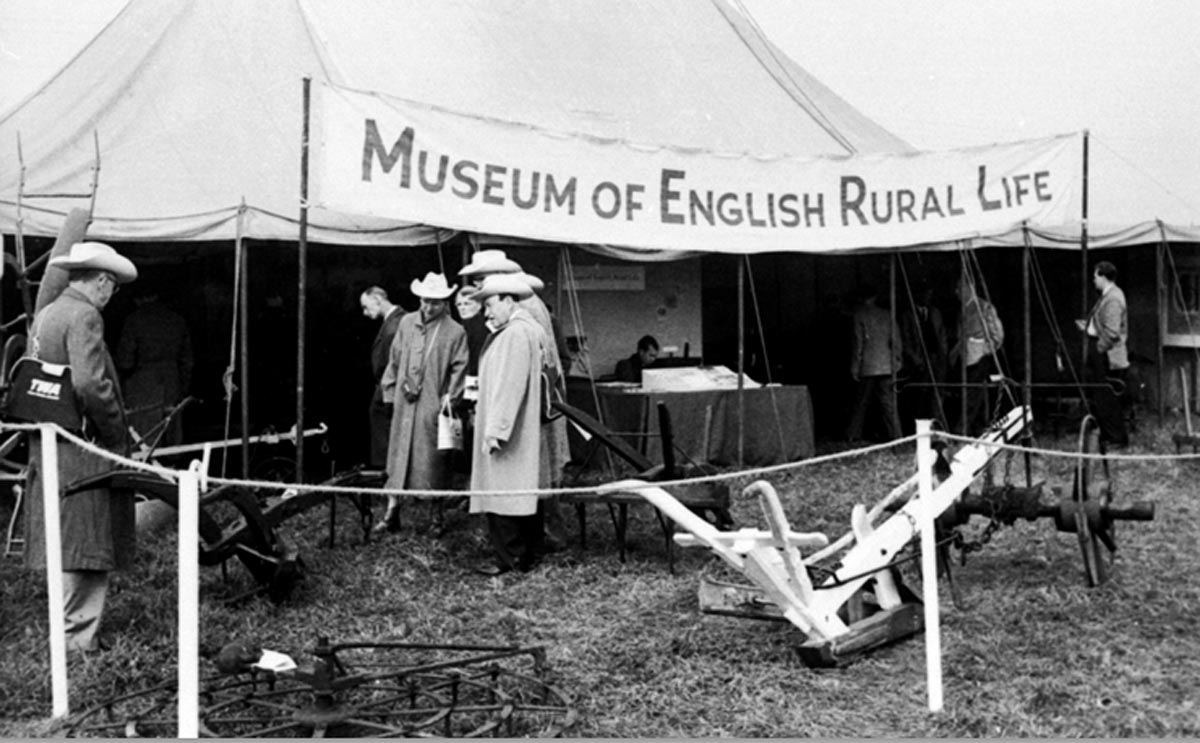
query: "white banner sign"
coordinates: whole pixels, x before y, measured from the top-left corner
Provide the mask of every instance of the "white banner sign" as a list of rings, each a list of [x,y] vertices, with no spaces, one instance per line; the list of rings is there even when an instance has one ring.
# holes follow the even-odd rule
[[[517,236],[546,241],[745,253],[768,251],[823,251],[924,244],[1005,232],[1024,221],[1043,226],[1066,223],[1079,217],[1082,134],[1016,143],[920,154],[809,159],[722,154],[601,139],[457,113],[384,96],[325,85],[314,85],[309,190],[310,206],[478,232]]]

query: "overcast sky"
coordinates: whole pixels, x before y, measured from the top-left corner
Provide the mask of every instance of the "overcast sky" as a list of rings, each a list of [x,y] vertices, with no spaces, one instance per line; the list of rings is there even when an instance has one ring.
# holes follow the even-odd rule
[[[1088,129],[1092,138],[1093,176],[1131,201],[1152,201],[1161,217],[1200,224],[1200,93],[1200,3],[1195,0],[969,0],[826,0],[731,0],[744,6],[769,38],[819,79],[889,130],[923,150],[1011,141]],[[5,111],[46,81],[125,5],[126,0],[0,0],[0,111]]]

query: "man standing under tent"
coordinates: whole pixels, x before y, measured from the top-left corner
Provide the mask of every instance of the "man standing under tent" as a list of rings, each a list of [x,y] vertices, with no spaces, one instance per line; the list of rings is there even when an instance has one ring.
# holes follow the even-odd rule
[[[1109,446],[1126,447],[1129,441],[1120,399],[1112,384],[1125,395],[1129,365],[1127,344],[1128,332],[1127,303],[1123,290],[1116,283],[1117,269],[1111,262],[1102,261],[1095,265],[1092,284],[1101,294],[1086,320],[1077,320],[1077,326],[1096,341],[1089,351],[1087,367],[1092,380],[1103,384],[1094,394],[1095,414],[1101,429],[1101,437]]]
[[[534,294],[528,283],[514,274],[495,274],[485,277],[477,297],[483,300],[484,310],[493,331],[485,343],[480,362],[480,390],[473,443],[475,448],[471,482],[471,513],[486,513],[489,536],[494,550],[494,563],[479,566],[476,571],[492,577],[515,569],[528,573],[542,556],[543,519],[537,494],[487,494],[496,491],[533,491],[539,488],[543,428],[540,418],[542,367],[548,340],[540,325],[519,302]]]
[[[963,272],[957,288],[961,304],[960,330],[961,336],[949,355],[965,365],[966,386],[962,393],[966,396],[966,417],[961,423],[961,431],[966,435],[973,436],[981,432],[988,423],[989,411],[985,410],[986,384],[997,369],[994,358],[1003,344],[1004,336],[1003,325],[994,306],[987,300],[978,296],[974,280],[969,272]]]
[[[422,281],[413,280],[410,291],[421,300],[419,311],[404,315],[394,336],[381,382],[384,402],[393,406],[387,458],[387,490],[444,490],[448,481],[447,452],[438,451],[438,413],[444,405],[457,405],[462,395],[468,356],[465,330],[447,313],[448,299],[457,287],[448,285],[444,274],[428,272]],[[397,496],[390,494],[387,511],[382,521],[375,525],[376,532],[399,529],[399,505]]]
[[[890,312],[877,304],[878,290],[867,285],[859,290],[859,301],[853,313],[853,342],[851,362],[851,376],[856,385],[856,399],[846,431],[846,438],[853,442],[862,438],[866,414],[872,402],[878,403],[889,440],[900,438],[901,430],[897,410],[893,376],[901,365],[901,338]]]
[[[485,277],[495,274],[515,274],[532,288],[532,292],[518,301],[542,329],[547,342],[543,350],[543,365],[553,370],[553,378],[565,384],[565,379],[554,335],[554,324],[548,308],[536,293],[545,287],[541,280],[524,272],[519,264],[508,258],[502,250],[489,249],[476,251],[467,265],[458,274],[480,286]],[[561,485],[564,468],[570,457],[566,418],[558,417],[544,424],[541,438],[542,454],[540,460],[539,487],[544,489]],[[552,497],[541,502],[547,534],[546,545],[550,550],[561,549],[566,544],[566,527],[558,497]]]
[[[933,286],[923,279],[914,289],[911,312],[903,313],[900,326],[904,360],[904,374],[908,381],[922,386],[912,387],[913,393],[907,397],[912,404],[904,409],[913,414],[903,416],[905,420],[942,418],[943,412],[938,401],[941,397],[941,388],[937,386],[944,382],[947,374],[947,360],[948,342],[942,313],[933,301]]]
[[[384,371],[387,365],[392,341],[405,311],[390,301],[386,291],[378,286],[371,286],[361,294],[360,299],[363,315],[372,320],[381,320],[381,326],[374,339],[370,354],[371,370],[375,384],[369,410],[370,447],[368,465],[373,468],[385,468],[389,435],[393,408],[384,402],[381,382]]]
[[[138,278],[135,265],[105,243],[77,242],[61,255],[56,244],[42,283],[30,336],[29,355],[42,361],[69,367],[79,413],[83,419],[83,437],[113,454],[128,456],[131,447],[118,373],[104,340],[104,323],[101,313],[119,287]],[[106,602],[110,572],[131,567],[136,551],[134,493],[97,487],[61,499],[62,555],[67,649],[86,652],[103,649],[98,633]],[[45,540],[42,502],[41,437],[33,436],[30,441],[29,492],[36,507],[26,509],[27,539],[26,565],[33,567],[45,566]],[[59,487],[111,470],[113,463],[64,440],[58,446]]]

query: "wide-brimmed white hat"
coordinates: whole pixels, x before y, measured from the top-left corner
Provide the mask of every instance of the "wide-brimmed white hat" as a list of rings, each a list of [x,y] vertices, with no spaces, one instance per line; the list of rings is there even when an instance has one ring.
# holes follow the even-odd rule
[[[532,296],[533,290],[527,281],[523,280],[519,275],[510,273],[501,273],[486,276],[473,298],[482,303],[487,297],[495,295],[511,295],[519,299],[523,299]]]
[[[507,257],[504,251],[493,249],[475,251],[469,264],[459,271],[459,276],[467,276],[481,274],[516,273],[522,270],[520,265]]]
[[[516,276],[530,285],[531,289],[535,292],[540,292],[545,288],[545,284],[540,278],[522,271],[511,275]]]
[[[445,276],[439,273],[428,272],[423,280],[419,281],[414,279],[411,284],[411,292],[418,297],[428,299],[445,300],[456,290],[457,286],[448,285]]]
[[[114,275],[119,284],[125,284],[133,281],[139,276],[135,265],[127,258],[119,254],[109,245],[98,242],[85,241],[73,244],[66,255],[62,255],[51,259],[47,265],[69,270],[84,269],[92,269],[105,271]]]

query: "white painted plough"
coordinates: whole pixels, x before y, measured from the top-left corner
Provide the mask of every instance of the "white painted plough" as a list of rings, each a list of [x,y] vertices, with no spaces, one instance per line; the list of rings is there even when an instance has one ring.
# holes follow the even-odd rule
[[[914,634],[923,628],[922,605],[899,581],[893,562],[899,553],[920,534],[924,507],[915,474],[868,511],[861,503],[852,509],[849,533],[831,544],[825,534],[793,532],[774,488],[762,480],[749,485],[745,493],[757,493],[769,528],[720,531],[660,488],[636,479],[614,483],[611,487],[638,493],[686,532],[673,535],[679,546],[705,546],[753,584],[739,585],[703,580],[700,591],[701,608],[706,612],[789,621],[808,636],[799,651],[805,663],[816,666],[840,665],[871,649]],[[991,426],[978,441],[962,446],[949,462],[950,474],[934,487],[929,499],[934,517],[952,506],[1001,450],[1000,444],[1016,440],[1033,422],[1028,408],[1017,407]],[[836,563],[814,580],[809,568],[836,557]]]

